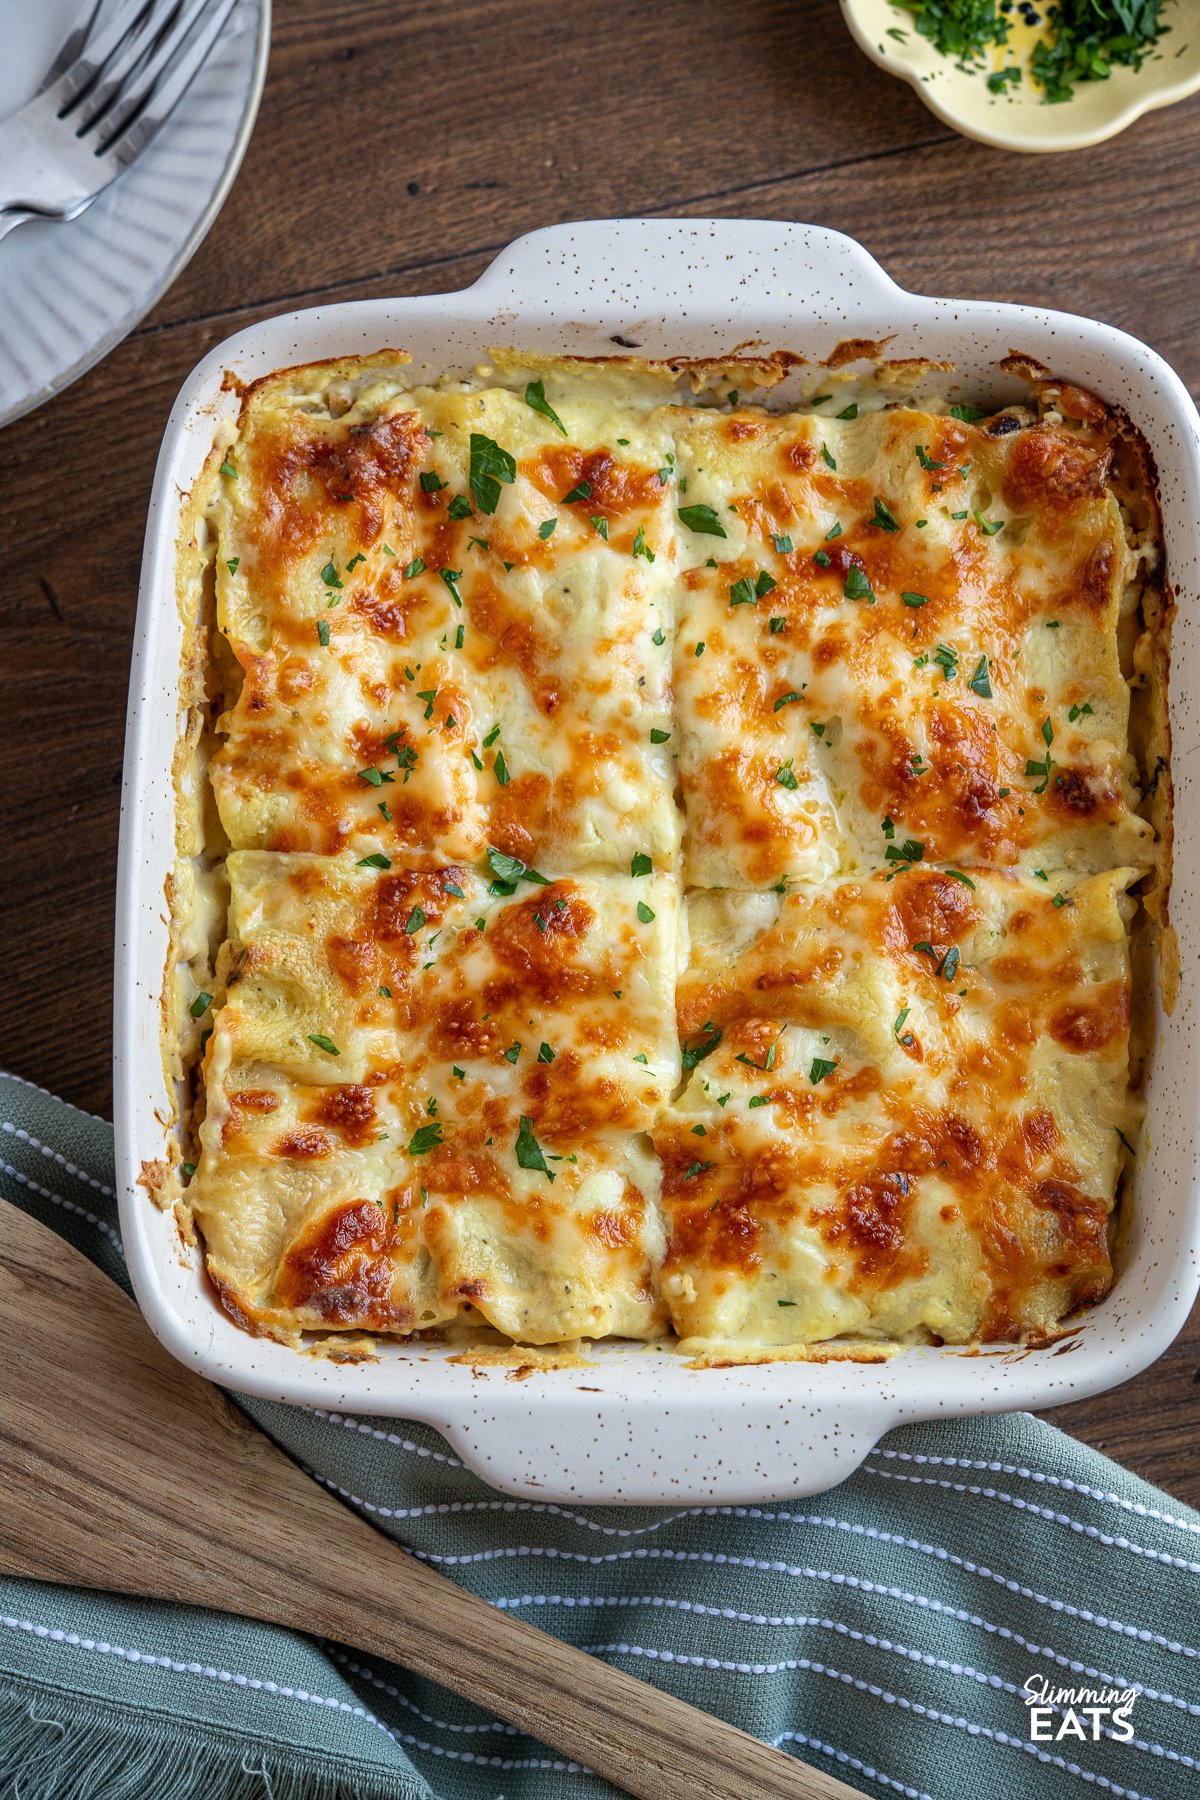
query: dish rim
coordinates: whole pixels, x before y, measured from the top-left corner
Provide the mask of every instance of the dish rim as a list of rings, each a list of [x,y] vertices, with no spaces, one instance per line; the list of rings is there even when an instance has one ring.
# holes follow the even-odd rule
[[[694,1370],[645,1350],[600,1352],[584,1389],[577,1370],[543,1371],[536,1382],[506,1383],[503,1367],[480,1374],[425,1346],[389,1348],[378,1362],[350,1365],[319,1361],[240,1331],[205,1296],[198,1271],[184,1272],[175,1221],[154,1207],[139,1182],[145,1149],[162,1143],[165,1092],[158,1041],[162,932],[162,798],[154,783],[175,743],[175,699],[163,642],[178,643],[173,570],[178,513],[222,409],[221,379],[232,365],[249,376],[325,354],[347,354],[442,330],[487,346],[518,330],[525,348],[575,349],[604,335],[675,331],[674,354],[710,354],[746,339],[755,319],[778,344],[787,318],[794,341],[880,335],[881,323],[920,339],[982,334],[993,367],[1008,350],[1049,351],[1058,373],[1081,380],[1077,364],[1097,354],[1123,381],[1155,397],[1163,418],[1160,461],[1191,503],[1186,562],[1196,585],[1200,553],[1200,422],[1181,382],[1154,352],[1114,328],[1068,314],[908,295],[854,241],[818,228],[771,222],[618,220],[560,226],[516,240],[469,289],[434,297],[341,303],[258,323],[213,349],[186,381],[165,432],[150,508],[131,680],[119,865],[114,1075],[120,1208],[131,1277],[151,1327],[177,1358],[228,1387],[297,1404],[423,1419],[441,1429],[483,1477],[513,1492],[588,1501],[740,1501],[819,1490],[851,1473],[886,1428],[911,1419],[1050,1404],[1093,1393],[1130,1377],[1162,1353],[1183,1324],[1200,1282],[1200,1188],[1193,1167],[1169,1258],[1160,1246],[1158,1310],[1138,1325],[1134,1294],[1118,1279],[1121,1330],[1113,1331],[1114,1296],[1090,1312],[1068,1343],[1037,1351],[1008,1347],[971,1358],[962,1351],[906,1347],[886,1363],[787,1362]],[[1200,1070],[1192,1053],[1185,1072],[1200,1100]],[[808,280],[798,301],[780,281]],[[776,286],[747,282],[747,263]],[[1196,1002],[1185,979],[1184,1008]]]

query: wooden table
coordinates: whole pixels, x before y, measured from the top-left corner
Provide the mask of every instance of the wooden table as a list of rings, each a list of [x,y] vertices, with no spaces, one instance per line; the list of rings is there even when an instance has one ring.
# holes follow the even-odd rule
[[[0,671],[6,944],[16,953],[5,978],[3,1062],[90,1110],[108,1111],[114,878],[126,685],[146,504],[159,437],[178,386],[197,360],[229,332],[264,315],[322,301],[452,289],[469,283],[511,237],[561,219],[628,214],[732,215],[818,222],[858,237],[902,285],[921,291],[1053,305],[1102,318],[1147,340],[1200,389],[1196,212],[1200,179],[1200,98],[1145,118],[1110,145],[1062,157],[1020,158],[974,146],[940,125],[905,85],[886,77],[853,48],[834,0],[604,0],[465,0],[279,0],[267,89],[244,167],[207,241],[150,318],[97,368],[50,404],[0,434],[0,605],[5,623]],[[1191,1502],[1200,1505],[1200,1315],[1156,1366],[1115,1393],[1054,1411],[1055,1421]]]

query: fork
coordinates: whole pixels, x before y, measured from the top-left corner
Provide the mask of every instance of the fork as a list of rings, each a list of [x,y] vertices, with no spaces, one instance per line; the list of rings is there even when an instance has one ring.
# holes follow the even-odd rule
[[[237,0],[123,0],[111,17],[93,31],[94,14],[72,32],[40,91],[27,106],[0,124],[0,238],[30,218],[73,219],[143,153],[184,94],[212,50]]]

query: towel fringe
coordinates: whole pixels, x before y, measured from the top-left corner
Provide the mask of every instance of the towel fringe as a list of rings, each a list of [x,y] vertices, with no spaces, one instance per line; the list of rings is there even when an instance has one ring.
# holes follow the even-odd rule
[[[353,1771],[332,1769],[326,1761],[248,1746],[230,1734],[207,1731],[106,1705],[102,1701],[54,1692],[0,1686],[0,1793],[15,1800],[222,1800],[403,1800],[410,1787],[356,1767]]]

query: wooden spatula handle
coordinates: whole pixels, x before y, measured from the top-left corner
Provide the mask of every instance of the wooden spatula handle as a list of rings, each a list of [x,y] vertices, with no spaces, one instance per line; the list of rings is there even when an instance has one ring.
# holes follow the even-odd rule
[[[838,1781],[488,1605],[405,1553],[319,1487],[217,1390],[176,1363],[153,1337],[134,1305],[89,1261],[33,1219],[0,1202],[0,1572],[218,1608],[328,1637],[400,1663],[484,1707],[645,1800],[846,1800],[854,1793]]]

